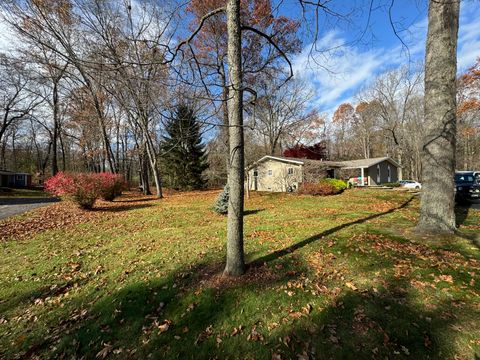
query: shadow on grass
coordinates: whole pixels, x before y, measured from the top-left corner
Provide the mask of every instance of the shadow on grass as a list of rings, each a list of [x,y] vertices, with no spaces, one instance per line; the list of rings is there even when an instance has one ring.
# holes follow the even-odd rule
[[[134,204],[130,205],[110,206],[98,206],[94,207],[91,211],[110,212],[121,212],[151,207],[156,206],[153,204]]]
[[[244,216],[253,215],[261,212],[265,210],[266,209],[254,209],[250,210],[245,210],[244,212]]]
[[[340,359],[371,358],[375,359],[396,357],[418,359],[435,358],[444,359],[457,358],[456,353],[467,349],[455,348],[455,339],[462,326],[462,320],[455,313],[457,304],[449,300],[443,300],[436,303],[419,303],[412,300],[412,288],[408,279],[398,279],[391,277],[382,281],[383,285],[366,291],[345,291],[328,306],[303,324],[298,324],[288,331],[286,336],[294,341],[297,353],[305,352],[315,358]],[[478,314],[478,309],[469,306],[467,310]],[[289,350],[279,352],[283,357],[289,354]]]
[[[398,207],[391,209],[387,211],[371,215],[363,218],[339,225],[303,240],[295,244],[269,254],[255,260],[250,266],[257,266],[270,261],[277,259],[295,251],[308,245],[325,237],[333,234],[339,231],[354,225],[361,224],[365,222],[394,212],[404,208],[408,206],[415,197],[411,197],[411,198],[402,204]]]
[[[71,356],[89,358],[99,357],[103,349],[108,355],[115,351],[123,358],[193,359],[228,358],[270,358],[277,354],[286,359],[295,358],[302,353],[305,358],[330,358],[337,359],[402,357],[419,358],[452,358],[452,342],[459,333],[455,326],[461,326],[463,319],[455,314],[457,302],[416,303],[409,277],[400,279],[389,276],[382,278],[377,288],[355,291],[348,289],[339,290],[335,295],[318,298],[324,305],[312,308],[311,314],[304,313],[299,317],[289,317],[289,308],[307,306],[305,299],[298,306],[299,297],[293,298],[274,290],[278,286],[298,279],[288,267],[270,271],[268,265],[252,269],[242,278],[233,279],[218,277],[223,264],[198,264],[177,271],[166,277],[148,282],[137,282],[100,299],[89,308],[84,318],[63,320],[61,329],[52,329],[51,336],[42,343],[33,344],[23,355],[40,354],[54,343],[56,349],[52,357],[67,358]],[[262,321],[263,314],[272,310],[280,312],[284,316],[274,329]],[[371,261],[376,264],[382,264],[375,255],[371,255]],[[478,313],[478,309],[470,308],[464,310]],[[382,270],[381,265],[376,265],[376,270]],[[299,268],[297,274],[307,269]]]
[[[463,225],[467,219],[468,215],[471,205],[470,203],[465,203],[461,204],[456,204],[455,209],[456,222],[457,226]]]
[[[152,201],[159,200],[159,199],[152,197],[142,197],[144,198],[139,198],[124,200],[115,200],[114,203],[127,203],[144,202],[148,202]]]

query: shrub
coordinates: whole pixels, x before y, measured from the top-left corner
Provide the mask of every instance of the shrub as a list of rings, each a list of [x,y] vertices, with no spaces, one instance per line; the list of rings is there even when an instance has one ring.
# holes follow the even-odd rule
[[[328,178],[326,179],[321,180],[322,183],[325,183],[333,185],[339,192],[342,192],[349,187],[346,181],[338,179],[334,179]]]
[[[229,193],[229,189],[228,184],[227,184],[217,198],[215,203],[213,206],[213,210],[218,213],[221,214],[227,214],[228,212]]]
[[[325,196],[338,194],[340,191],[333,185],[327,182],[321,181],[322,182],[314,183],[310,183],[306,182],[302,184],[299,190],[299,194],[319,196]]]
[[[401,185],[401,184],[397,182],[392,182],[394,183],[384,183],[383,186],[392,187],[400,187]]]
[[[76,203],[81,207],[85,209],[92,209],[96,199],[100,196],[101,184],[97,175],[88,173],[68,173],[60,172],[45,182],[45,190],[53,195],[70,199]]]
[[[107,201],[113,201],[117,197],[121,195],[123,190],[124,190],[126,185],[124,179],[122,175],[106,172],[95,175],[98,177],[100,188],[100,197]]]

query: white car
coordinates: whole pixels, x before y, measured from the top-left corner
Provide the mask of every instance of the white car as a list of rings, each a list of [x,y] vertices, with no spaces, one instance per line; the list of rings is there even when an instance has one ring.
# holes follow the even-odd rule
[[[422,188],[422,184],[412,180],[402,180],[398,182],[401,186],[402,187],[406,188],[417,189],[418,190]]]

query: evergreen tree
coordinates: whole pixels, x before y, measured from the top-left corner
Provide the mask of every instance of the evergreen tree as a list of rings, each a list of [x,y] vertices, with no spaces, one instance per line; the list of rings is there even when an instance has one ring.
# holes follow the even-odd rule
[[[169,119],[165,129],[166,134],[163,138],[162,145],[164,174],[166,175],[166,179],[173,188],[185,190],[201,189],[205,186],[206,182],[202,176],[203,171],[207,169],[208,167],[205,151],[200,132],[200,126],[195,116],[192,108],[184,104],[179,104]]]

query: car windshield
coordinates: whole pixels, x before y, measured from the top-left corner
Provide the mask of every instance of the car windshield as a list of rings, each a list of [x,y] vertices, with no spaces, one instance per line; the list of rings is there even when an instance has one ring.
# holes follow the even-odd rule
[[[475,182],[475,177],[472,175],[474,174],[456,174],[455,177],[455,182],[458,183],[471,183]]]

